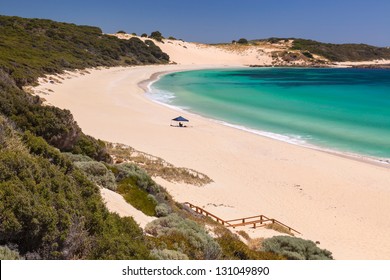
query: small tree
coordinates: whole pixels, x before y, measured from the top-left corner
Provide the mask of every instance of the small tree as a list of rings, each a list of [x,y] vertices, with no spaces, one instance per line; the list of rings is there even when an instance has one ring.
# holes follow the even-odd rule
[[[240,38],[237,42],[237,43],[242,44],[248,44],[248,40],[244,38]]]
[[[153,31],[155,32],[152,32],[150,36],[148,37],[154,39],[157,41],[162,42],[162,38],[163,40],[164,38],[161,33],[162,32],[157,31]]]
[[[122,30],[120,30],[116,32],[118,33],[116,34],[126,34],[126,32]]]
[[[141,37],[147,37],[149,36],[145,33],[141,34]]]

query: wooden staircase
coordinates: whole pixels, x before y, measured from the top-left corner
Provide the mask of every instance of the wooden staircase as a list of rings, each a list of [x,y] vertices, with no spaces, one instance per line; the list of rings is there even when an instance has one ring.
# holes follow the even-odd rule
[[[280,226],[286,229],[291,233],[295,232],[296,233],[301,234],[300,232],[275,219],[269,218],[263,215],[259,215],[255,216],[229,220],[224,220],[211,213],[200,207],[192,204],[188,202],[182,203],[197,213],[213,219],[219,223],[227,227],[231,227],[235,228],[236,227],[252,225],[254,229],[258,227],[263,227],[269,224],[275,224]]]

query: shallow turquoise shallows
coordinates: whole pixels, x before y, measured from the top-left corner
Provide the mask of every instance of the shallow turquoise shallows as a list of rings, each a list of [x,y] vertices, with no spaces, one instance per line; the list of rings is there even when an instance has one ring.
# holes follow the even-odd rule
[[[244,128],[255,130],[282,139],[299,143],[304,143],[339,151],[362,154],[382,158],[390,158],[390,70],[356,69],[311,69],[289,68],[252,68],[250,69],[223,69],[180,72],[166,75],[151,86],[150,96],[155,99],[213,119],[220,120]]]

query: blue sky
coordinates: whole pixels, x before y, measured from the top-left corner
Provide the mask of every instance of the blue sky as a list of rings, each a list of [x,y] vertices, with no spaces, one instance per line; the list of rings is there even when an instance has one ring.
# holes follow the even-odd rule
[[[45,18],[78,24],[100,26],[105,33],[112,33],[122,29],[128,32],[145,33],[149,34],[153,31],[160,30],[165,37],[172,36],[189,41],[212,43],[227,42],[241,38],[253,39],[273,37],[295,37],[312,39],[324,42],[341,43],[365,43],[380,46],[390,46],[390,0],[322,0],[318,1],[310,0],[240,0],[236,1],[228,0],[221,1],[205,0],[141,0],[136,1],[128,0],[60,0],[45,1],[41,0],[0,0],[0,14],[26,17]]]

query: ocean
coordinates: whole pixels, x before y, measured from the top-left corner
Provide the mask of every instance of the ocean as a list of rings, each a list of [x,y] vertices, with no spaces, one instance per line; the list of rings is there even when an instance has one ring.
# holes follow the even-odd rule
[[[313,68],[242,68],[238,69],[222,69],[187,71],[167,74],[151,85],[149,96],[157,101],[189,111],[236,127],[281,140],[299,144],[383,159],[390,159],[390,71],[377,69]]]

